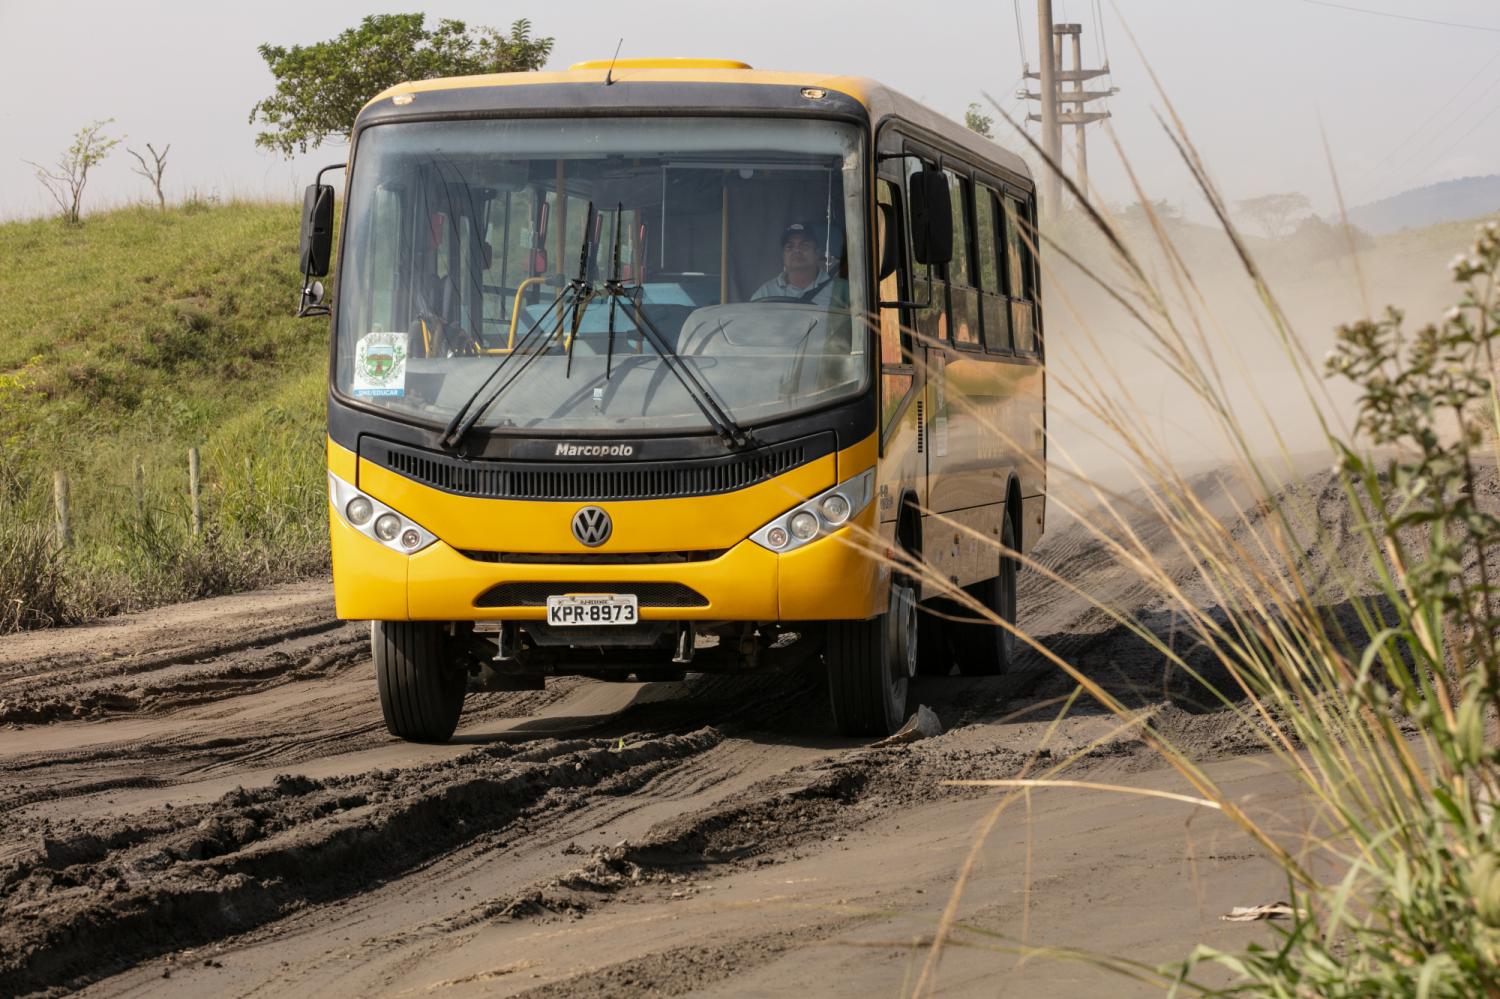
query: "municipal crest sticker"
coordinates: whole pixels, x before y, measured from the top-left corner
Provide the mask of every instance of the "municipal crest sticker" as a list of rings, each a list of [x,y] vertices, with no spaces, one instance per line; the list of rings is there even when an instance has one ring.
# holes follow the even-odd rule
[[[407,334],[398,332],[372,332],[359,339],[355,349],[352,391],[356,396],[379,397],[403,396],[405,392],[405,367],[407,356]]]

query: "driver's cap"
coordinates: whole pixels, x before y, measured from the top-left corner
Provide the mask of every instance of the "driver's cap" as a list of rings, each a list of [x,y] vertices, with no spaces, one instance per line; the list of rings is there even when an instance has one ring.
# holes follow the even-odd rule
[[[812,225],[802,222],[794,222],[785,228],[781,236],[781,243],[783,247],[794,234],[800,234],[811,240],[816,245],[821,246],[821,242],[815,229]]]

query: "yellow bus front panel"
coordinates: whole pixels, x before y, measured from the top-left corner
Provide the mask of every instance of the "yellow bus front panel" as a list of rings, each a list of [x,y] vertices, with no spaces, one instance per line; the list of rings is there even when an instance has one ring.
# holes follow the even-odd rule
[[[778,556],[779,621],[864,619],[885,611],[890,574],[880,557],[881,544],[876,534],[876,505],[872,502],[849,526],[800,549]],[[870,549],[873,545],[878,550],[872,555]]]
[[[364,620],[404,620],[408,618],[408,567],[412,557],[393,550],[372,540],[350,526],[330,503],[329,514],[336,614],[341,619]]]
[[[865,551],[878,527],[874,497],[844,529],[780,555],[746,539],[751,533],[815,495],[874,463],[876,448],[873,437],[757,485],[729,493],[694,498],[600,502],[616,523],[612,538],[594,551],[602,555],[650,552],[723,552],[694,561],[638,563],[545,561],[546,555],[575,556],[587,552],[571,534],[571,517],[583,503],[500,500],[459,496],[423,485],[356,456],[329,440],[330,472],[352,482],[357,471],[360,490],[435,534],[439,540],[412,555],[403,555],[355,530],[331,508],[336,604],[340,618],[390,620],[544,620],[545,605],[496,601],[498,587],[535,585],[534,592],[604,592],[636,586],[676,586],[702,598],[691,605],[658,606],[643,597],[639,612],[642,620],[758,621],[865,618],[884,611],[889,574]],[[493,560],[483,556],[503,551],[543,557],[522,562]]]

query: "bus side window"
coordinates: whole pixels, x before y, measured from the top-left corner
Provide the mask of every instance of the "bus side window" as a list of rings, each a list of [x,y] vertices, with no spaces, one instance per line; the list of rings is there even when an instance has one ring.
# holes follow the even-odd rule
[[[1012,325],[1015,349],[1020,352],[1034,352],[1036,348],[1034,322],[1034,262],[1029,240],[1035,239],[1024,204],[1013,196],[1007,195],[1005,199],[1008,294],[1011,300]]]
[[[1010,334],[1010,310],[1002,273],[1000,241],[1003,227],[998,218],[998,195],[991,188],[982,185],[976,188],[976,237],[978,272],[978,285],[981,291],[981,310],[986,350],[993,352],[1007,352],[1011,349]]]
[[[980,345],[979,295],[975,287],[969,205],[972,186],[968,178],[958,176],[953,170],[944,170],[948,180],[953,230],[953,255],[948,267],[948,274],[952,315],[950,328],[955,346],[977,350]]]
[[[914,383],[911,336],[903,321],[906,310],[901,308],[879,308],[879,344],[881,363],[881,426],[883,436],[903,410]],[[907,276],[909,259],[903,223],[901,192],[895,183],[880,177],[876,182],[878,240],[876,246],[882,248],[882,263],[888,225],[894,251],[891,271],[879,275],[878,302],[892,302],[909,300]]]

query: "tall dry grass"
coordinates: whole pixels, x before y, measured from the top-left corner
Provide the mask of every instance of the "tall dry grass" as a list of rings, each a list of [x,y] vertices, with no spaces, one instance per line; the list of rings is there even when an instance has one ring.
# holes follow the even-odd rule
[[[1153,592],[1199,649],[1192,660],[1135,617],[1092,597],[1086,585],[1014,551],[1005,554],[1096,605],[1234,715],[1296,781],[1315,813],[1302,842],[1242,806],[1200,762],[1110,689],[915,560],[902,559],[902,570],[925,579],[966,612],[1008,629],[1162,756],[1185,780],[1182,802],[1219,811],[1285,873],[1292,916],[1264,941],[1231,952],[1199,947],[1163,967],[1057,948],[1047,953],[1092,962],[1176,992],[1269,996],[1500,996],[1500,840],[1494,803],[1500,791],[1495,725],[1500,705],[1500,505],[1484,494],[1494,479],[1500,423],[1492,343],[1500,332],[1500,226],[1487,222],[1451,266],[1455,306],[1413,332],[1396,310],[1343,325],[1326,360],[1314,360],[1234,223],[1182,125],[1168,112],[1165,128],[1218,220],[1315,423],[1314,437],[1334,460],[1326,475],[1346,503],[1345,537],[1320,512],[1297,459],[1308,444],[1263,401],[1233,399],[1242,368],[1215,343],[1214,304],[1136,178],[1152,258],[1087,194],[1066,183],[1082,214],[1108,247],[1108,268],[1093,267],[1052,243],[1042,253],[1066,259],[1129,317],[1135,332],[1219,436],[1225,457],[1218,508],[1180,467],[1172,448],[1140,421],[1129,372],[1100,365],[1075,382],[1051,381],[1129,460],[1139,491],[1132,500],[1063,462],[1052,467],[1052,497]],[[1058,775],[1072,759],[1042,767],[1038,755],[995,805],[956,884],[912,991],[930,995],[984,834],[1037,787],[1071,785]],[[1347,379],[1357,400],[1352,424],[1334,407],[1326,379]],[[1167,529],[1168,545],[1147,543],[1140,529],[1143,515]],[[1229,680],[1217,684],[1194,665],[1207,659]],[[1210,965],[1228,985],[1203,984]],[[1140,792],[1075,786],[1073,793]]]

